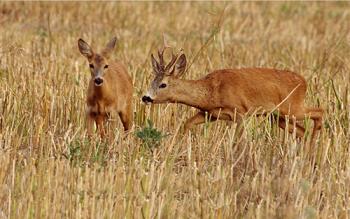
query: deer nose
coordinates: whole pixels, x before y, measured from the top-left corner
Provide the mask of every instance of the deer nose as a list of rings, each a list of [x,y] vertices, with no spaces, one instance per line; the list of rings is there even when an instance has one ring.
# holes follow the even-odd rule
[[[153,100],[148,96],[143,96],[142,99],[142,101],[146,103],[153,102]]]
[[[99,77],[95,78],[94,81],[95,85],[99,86],[103,83],[103,79]]]

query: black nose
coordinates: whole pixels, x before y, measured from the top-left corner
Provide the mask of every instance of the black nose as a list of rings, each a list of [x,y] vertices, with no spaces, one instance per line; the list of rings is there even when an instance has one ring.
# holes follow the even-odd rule
[[[142,99],[142,101],[146,103],[149,102],[153,102],[153,100],[148,96],[143,96]]]
[[[101,78],[95,78],[94,81],[96,85],[99,85],[103,83],[103,79]]]

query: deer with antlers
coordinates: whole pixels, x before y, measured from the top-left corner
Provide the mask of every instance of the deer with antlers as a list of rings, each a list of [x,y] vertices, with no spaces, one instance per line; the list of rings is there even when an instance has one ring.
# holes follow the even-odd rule
[[[314,125],[311,140],[313,144],[317,133],[322,127],[323,110],[320,108],[310,108],[304,106],[304,101],[306,94],[307,85],[305,79],[300,75],[290,71],[265,68],[251,68],[215,70],[202,78],[197,80],[186,80],[180,78],[185,71],[187,62],[185,54],[177,55],[172,54],[171,60],[166,66],[163,56],[166,47],[164,45],[162,50],[158,50],[159,61],[156,60],[152,53],[151,57],[153,70],[155,77],[151,84],[147,94],[141,98],[143,102],[155,104],[162,103],[180,103],[197,108],[199,112],[185,122],[184,129],[186,133],[195,125],[206,122],[206,113],[210,115],[209,117],[211,121],[220,120],[233,120],[240,124],[243,115],[255,113],[259,116],[275,110],[279,111],[279,126],[285,130],[287,126],[287,122],[295,126],[288,126],[288,131],[293,132],[295,130],[297,137],[303,137],[305,133],[305,128],[296,122],[309,117],[314,121]]]
[[[87,108],[86,112],[87,124],[87,131],[89,136],[92,136],[93,124],[95,122],[102,138],[104,138],[106,132],[104,127],[108,117],[115,112],[118,113],[124,127],[124,131],[128,131],[131,127],[133,114],[132,109],[132,99],[133,89],[132,80],[123,64],[118,61],[114,61],[110,60],[110,56],[116,44],[116,37],[113,37],[101,53],[95,53],[89,45],[84,40],[80,39],[78,41],[78,47],[82,55],[86,57],[88,61],[91,74],[91,78],[89,83],[87,95]]]

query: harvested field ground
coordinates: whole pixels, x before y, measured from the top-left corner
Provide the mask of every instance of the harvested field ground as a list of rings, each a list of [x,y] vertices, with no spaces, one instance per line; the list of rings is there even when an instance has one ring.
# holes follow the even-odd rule
[[[350,218],[350,103],[350,3],[273,3],[214,3],[206,2],[164,3],[154,2],[112,3],[42,3],[1,2],[0,10],[0,218]],[[169,104],[146,106],[140,100],[153,78],[150,57],[161,46],[163,32],[171,45],[178,49],[183,48],[189,60],[189,68],[184,78],[197,79],[218,68],[270,67],[295,71],[304,76],[308,83],[306,105],[325,108],[322,131],[315,145],[309,147],[305,142],[310,136],[301,141],[281,130],[267,118],[251,116],[244,119],[244,132],[241,139],[235,138],[236,124],[229,122],[212,122],[196,127],[188,137],[182,134],[184,121],[195,113],[195,109],[183,105]],[[124,62],[134,82],[134,129],[124,139],[119,118],[110,142],[101,142],[97,137],[90,140],[86,136],[85,113],[87,83],[90,78],[88,63],[78,50],[77,39],[82,38],[100,50],[114,35],[119,39],[113,56]],[[156,129],[161,132],[158,137],[155,132],[149,139],[136,134]],[[310,129],[312,122],[308,119],[304,124]],[[152,121],[154,127],[149,127],[147,120]]]

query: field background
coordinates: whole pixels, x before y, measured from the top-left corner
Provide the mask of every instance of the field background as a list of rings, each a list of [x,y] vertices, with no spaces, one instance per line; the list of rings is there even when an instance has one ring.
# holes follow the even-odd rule
[[[137,3],[0,3],[0,218],[350,218],[350,175],[349,132],[350,30],[350,7],[349,3]],[[196,127],[190,136],[182,136],[183,121],[195,113],[194,109],[182,105],[168,104],[149,107],[142,104],[140,98],[153,78],[149,55],[161,45],[163,32],[167,36],[169,43],[177,49],[183,48],[192,64],[184,77],[188,79],[198,78],[215,69],[260,66],[294,70],[306,77],[309,85],[306,103],[310,106],[320,106],[325,109],[324,126],[316,144],[310,150],[303,141],[297,141],[292,135],[286,134],[266,119],[250,117],[245,119],[245,130],[241,139],[234,138],[236,126],[228,122],[217,122]],[[119,129],[113,130],[115,138],[108,143],[99,142],[97,138],[90,141],[86,137],[84,117],[86,88],[90,75],[87,62],[77,49],[77,41],[80,37],[100,50],[114,34],[119,39],[113,56],[124,62],[132,76],[135,88],[134,97],[135,126],[133,132],[124,139],[118,122]],[[134,134],[145,127],[148,118],[164,136],[158,144],[146,144]]]

